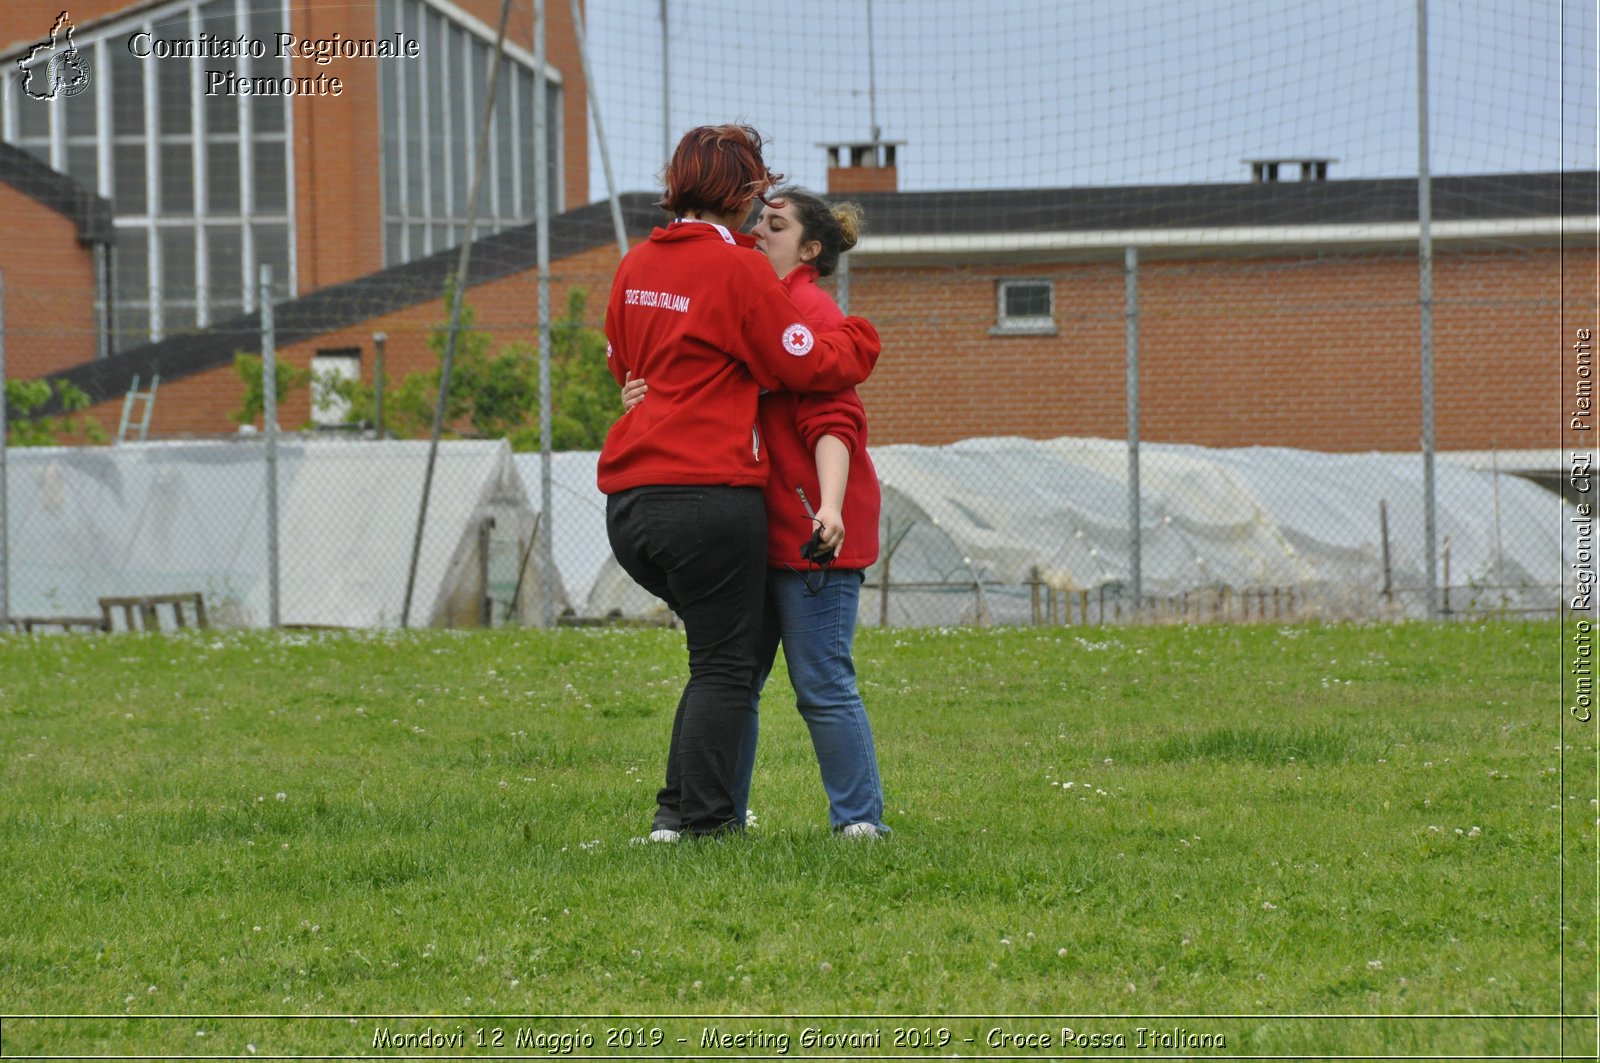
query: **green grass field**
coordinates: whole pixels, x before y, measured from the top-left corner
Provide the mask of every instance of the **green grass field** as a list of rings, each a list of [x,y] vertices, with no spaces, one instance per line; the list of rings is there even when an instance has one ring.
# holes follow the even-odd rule
[[[1562,720],[1562,633],[1555,623],[1460,625],[861,631],[857,658],[887,790],[891,839],[855,844],[830,835],[810,744],[781,677],[769,692],[752,805],[758,824],[745,838],[675,846],[642,846],[684,669],[681,633],[664,631],[0,637],[0,1006],[4,1055],[549,1055],[564,1032],[576,1054],[681,1058],[913,1055],[1031,1058],[1128,1054],[1438,1055],[1594,1053],[1595,1012],[1595,732]],[[836,1038],[806,1046],[805,1028]]]

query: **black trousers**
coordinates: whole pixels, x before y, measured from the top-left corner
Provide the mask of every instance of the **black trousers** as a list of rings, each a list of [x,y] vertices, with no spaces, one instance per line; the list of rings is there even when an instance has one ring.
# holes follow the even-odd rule
[[[735,812],[732,790],[742,736],[753,705],[758,640],[764,607],[765,584],[766,516],[761,489],[752,487],[662,485],[635,488],[607,497],[607,529],[613,552],[625,571],[646,590],[663,599],[682,621],[686,635],[690,676],[679,701],[672,728],[665,779],[652,828],[682,830],[698,835],[744,829]]]

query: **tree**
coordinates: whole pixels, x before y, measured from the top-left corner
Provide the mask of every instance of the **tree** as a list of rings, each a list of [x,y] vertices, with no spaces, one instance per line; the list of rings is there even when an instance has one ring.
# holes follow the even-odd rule
[[[235,354],[234,369],[244,382],[245,389],[240,407],[230,414],[230,419],[239,425],[252,424],[264,415],[263,359],[257,355],[240,352]],[[307,385],[311,376],[311,371],[278,361],[275,365],[275,388],[277,403],[281,406],[291,391]]]
[[[552,323],[551,347],[552,441],[553,450],[599,450],[609,429],[621,412],[619,388],[606,363],[607,342],[603,333],[583,324],[587,293],[576,288],[569,292],[564,318]],[[514,449],[531,450],[539,447],[537,368],[535,364],[531,437],[524,442],[519,435],[511,437]]]
[[[460,438],[507,438],[515,450],[536,450],[540,444],[537,346],[526,342],[507,343],[497,354],[491,354],[492,337],[475,327],[476,313],[464,301],[445,414],[444,435]],[[585,325],[586,293],[576,288],[569,293],[564,316],[552,324],[551,351],[552,413],[552,446],[556,450],[597,449],[621,410],[618,388],[605,365],[605,338],[601,332]],[[426,438],[431,432],[442,369],[408,374],[385,392],[385,432],[400,438]],[[351,421],[371,423],[375,417],[374,388],[356,381],[344,380],[330,383],[332,391],[349,402]],[[442,366],[448,343],[447,323],[432,331],[428,343]],[[446,286],[445,306],[453,300],[453,283]]]
[[[110,439],[96,419],[88,416],[74,417],[94,404],[86,392],[66,381],[37,380],[7,380],[4,399],[13,415],[7,418],[7,445],[19,447],[56,445],[61,435],[80,436],[92,443],[105,443]],[[33,413],[51,401],[53,391],[63,413],[55,417],[34,417]]]

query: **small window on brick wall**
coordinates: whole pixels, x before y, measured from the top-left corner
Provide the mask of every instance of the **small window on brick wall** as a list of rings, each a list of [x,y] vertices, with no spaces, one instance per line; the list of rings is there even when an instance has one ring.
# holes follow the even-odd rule
[[[1050,335],[1056,333],[1053,311],[1053,281],[1046,279],[1009,279],[999,281],[997,285],[998,320],[990,333],[996,335]]]

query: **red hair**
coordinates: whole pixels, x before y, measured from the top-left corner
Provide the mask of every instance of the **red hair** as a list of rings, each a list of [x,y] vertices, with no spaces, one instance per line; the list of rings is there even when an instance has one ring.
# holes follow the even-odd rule
[[[782,180],[782,175],[771,173],[762,157],[763,138],[758,131],[746,124],[694,127],[682,137],[664,174],[665,193],[657,205],[679,217],[690,210],[725,216],[746,210],[752,200]]]

